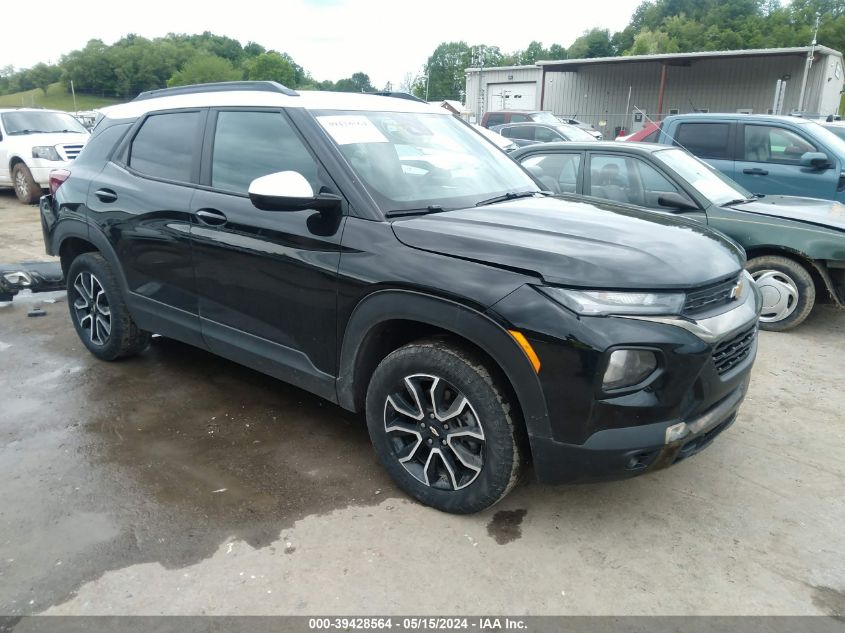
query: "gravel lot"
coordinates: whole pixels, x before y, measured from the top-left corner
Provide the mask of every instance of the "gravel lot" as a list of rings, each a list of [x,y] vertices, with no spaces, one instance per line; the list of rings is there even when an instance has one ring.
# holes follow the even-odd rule
[[[670,469],[624,482],[549,488],[528,479],[498,507],[468,518],[445,515],[407,501],[376,464],[361,419],[297,389],[185,345],[159,338],[142,356],[112,365],[97,361],[77,342],[62,294],[53,293],[42,318],[27,318],[27,310],[44,296],[22,296],[0,310],[0,482],[0,614],[400,614],[404,613],[619,614],[845,614],[845,395],[844,314],[828,308],[818,309],[803,327],[789,334],[763,333],[749,396],[735,425],[703,453]],[[19,205],[8,190],[0,192],[0,262],[44,259],[36,208]]]

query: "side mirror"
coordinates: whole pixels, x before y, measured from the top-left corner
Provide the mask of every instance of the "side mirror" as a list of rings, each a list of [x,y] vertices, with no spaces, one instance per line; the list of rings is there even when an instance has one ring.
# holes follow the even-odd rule
[[[676,209],[681,211],[696,210],[699,208],[686,197],[676,192],[665,192],[658,197],[658,204],[663,207]]]
[[[325,211],[339,209],[342,199],[337,195],[325,193],[315,194],[310,184],[302,174],[294,171],[283,171],[260,177],[251,182],[248,191],[251,202],[258,209],[269,211],[296,211],[310,209]]]
[[[800,166],[811,167],[815,169],[825,169],[830,167],[831,163],[826,154],[819,152],[805,152],[800,159]]]

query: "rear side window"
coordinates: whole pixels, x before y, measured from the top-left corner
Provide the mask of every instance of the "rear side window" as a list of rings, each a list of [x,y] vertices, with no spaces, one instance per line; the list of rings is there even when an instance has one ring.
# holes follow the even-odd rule
[[[536,127],[535,140],[542,142],[551,142],[563,140],[570,140],[568,139],[562,139],[560,134],[548,128],[540,127]]]
[[[521,114],[512,114],[509,122],[515,123],[528,122],[532,121],[531,117]]]
[[[493,114],[488,115],[487,124],[486,122],[487,127],[488,127],[505,123],[505,118],[504,114],[499,113]]]
[[[535,140],[536,126],[514,126],[516,127],[507,128],[508,132],[507,137],[510,138],[525,140]]]
[[[75,165],[99,164],[104,163],[111,153],[114,147],[118,144],[130,127],[131,123],[114,124],[105,128],[99,128],[90,138],[88,142],[74,162]]]
[[[655,130],[644,137],[640,142],[651,143],[656,143],[658,139],[660,132],[660,128],[656,128]]]
[[[538,154],[532,155],[522,162],[523,166],[543,183],[545,187],[557,193],[577,193],[577,182],[581,159],[581,154],[557,153],[550,154]]]
[[[730,158],[731,154],[729,147],[729,123],[683,123],[678,126],[674,144],[685,148],[694,155],[702,158],[725,159]]]
[[[197,137],[197,130],[200,120],[200,112],[180,112],[149,116],[141,127],[133,140],[130,151],[129,166],[142,174],[159,178],[184,182],[190,182],[194,155],[194,144]]]

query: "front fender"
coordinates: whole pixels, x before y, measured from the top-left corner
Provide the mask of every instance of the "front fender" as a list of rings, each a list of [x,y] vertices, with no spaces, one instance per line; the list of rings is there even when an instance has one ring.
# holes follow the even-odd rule
[[[369,377],[361,375],[359,360],[369,333],[381,323],[394,320],[412,321],[436,327],[465,339],[482,350],[494,360],[510,382],[520,406],[529,436],[551,437],[551,427],[539,379],[526,355],[502,325],[482,313],[450,300],[414,291],[400,290],[380,290],[369,295],[358,303],[348,321],[342,341],[337,385],[338,403],[351,411],[361,408],[355,397],[363,386],[359,382]]]

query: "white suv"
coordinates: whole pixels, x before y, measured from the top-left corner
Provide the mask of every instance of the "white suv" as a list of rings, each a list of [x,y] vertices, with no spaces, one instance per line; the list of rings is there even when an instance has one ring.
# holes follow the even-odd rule
[[[66,167],[78,155],[88,140],[89,134],[85,127],[68,113],[52,110],[19,108],[21,109],[0,109],[0,187],[14,187],[18,200],[28,204],[37,202],[41,194],[41,188],[48,188],[50,171]]]

